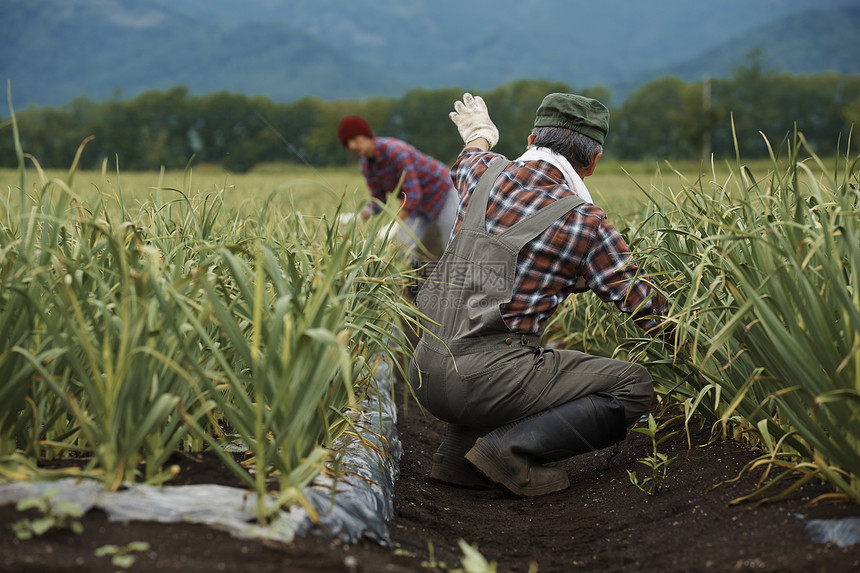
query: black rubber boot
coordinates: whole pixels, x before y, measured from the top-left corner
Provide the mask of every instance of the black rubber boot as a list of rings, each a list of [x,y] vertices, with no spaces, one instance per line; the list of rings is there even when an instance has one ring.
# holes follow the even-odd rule
[[[542,464],[558,461],[580,454],[601,449],[617,443],[626,437],[625,409],[615,397],[605,393],[595,393],[501,427],[480,438],[465,457],[487,477],[519,496],[536,496],[563,490],[570,486],[567,474],[563,469],[547,467]]]
[[[448,484],[468,488],[492,488],[492,483],[468,461],[463,456],[474,446],[477,439],[489,432],[490,428],[484,429],[461,426],[448,423],[445,439],[434,455],[431,470],[431,477]]]

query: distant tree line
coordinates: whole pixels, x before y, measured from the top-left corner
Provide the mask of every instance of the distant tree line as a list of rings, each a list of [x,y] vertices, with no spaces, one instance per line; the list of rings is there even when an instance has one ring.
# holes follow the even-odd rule
[[[93,135],[81,158],[82,167],[99,168],[106,159],[112,168],[135,170],[184,168],[187,164],[216,163],[238,173],[267,162],[305,163],[316,166],[348,164],[354,161],[336,139],[337,124],[345,114],[365,116],[377,135],[399,137],[443,161],[452,162],[463,145],[447,115],[463,92],[459,88],[411,91],[400,98],[326,102],[310,97],[290,103],[273,103],[269,98],[224,93],[192,97],[184,87],[148,92],[130,100],[96,103],[83,96],[60,108],[29,108],[15,112],[24,151],[36,158],[43,167],[68,168],[81,141]],[[846,148],[853,124],[860,126],[860,76],[821,74],[797,76],[766,69],[754,53],[727,78],[689,82],[671,76],[652,81],[629,95],[620,107],[611,107],[611,122],[605,156],[620,159],[698,159],[713,154],[718,158],[733,157],[735,136],[742,156],[752,158],[768,153],[762,134],[776,147],[797,128],[817,152],[827,155]],[[524,147],[538,105],[547,92],[574,91],[608,102],[611,94],[603,87],[575,90],[565,83],[521,80],[481,93],[502,136],[497,151],[515,157]],[[16,159],[10,121],[0,121],[0,167],[15,167]]]

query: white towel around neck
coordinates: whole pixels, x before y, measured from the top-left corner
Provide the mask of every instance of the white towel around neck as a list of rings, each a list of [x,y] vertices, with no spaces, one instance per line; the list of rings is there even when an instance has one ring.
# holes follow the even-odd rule
[[[561,171],[568,186],[572,192],[586,201],[593,204],[591,196],[581,177],[575,172],[572,166],[567,159],[547,148],[530,146],[516,161],[536,161],[541,160],[550,163],[556,167]]]

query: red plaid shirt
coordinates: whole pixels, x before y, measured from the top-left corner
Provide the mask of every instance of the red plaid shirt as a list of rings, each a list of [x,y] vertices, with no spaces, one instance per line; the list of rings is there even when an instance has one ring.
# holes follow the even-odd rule
[[[518,333],[539,333],[558,306],[573,290],[578,279],[583,276],[587,285],[601,300],[614,303],[621,311],[632,315],[638,326],[647,332],[659,325],[659,321],[647,316],[664,314],[665,300],[642,279],[646,276],[632,258],[627,245],[601,208],[589,203],[583,203],[555,222],[545,231],[530,242],[519,252],[512,300],[501,307],[502,318],[512,331]],[[488,232],[498,234],[523,218],[561,198],[572,194],[559,170],[546,161],[512,162],[494,183],[488,202],[486,222]],[[479,178],[498,154],[467,148],[461,154],[450,173],[461,198],[454,232],[459,230],[468,204]]]
[[[453,186],[447,166],[440,161],[423,153],[409,144],[398,139],[385,137],[375,137],[374,142],[376,153],[374,161],[363,157],[360,161],[361,168],[373,198],[385,203],[388,194],[394,191],[400,181],[401,175],[406,173],[398,196],[403,199],[403,208],[408,212],[425,215],[433,220],[438,216]],[[378,213],[380,209],[373,201],[367,205],[373,213]]]

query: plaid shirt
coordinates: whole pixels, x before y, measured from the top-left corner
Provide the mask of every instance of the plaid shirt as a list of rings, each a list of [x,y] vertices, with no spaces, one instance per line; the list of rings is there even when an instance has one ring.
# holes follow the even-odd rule
[[[645,274],[632,259],[627,244],[610,222],[602,209],[590,203],[583,203],[555,222],[545,231],[530,242],[519,252],[512,300],[500,307],[503,320],[512,331],[518,333],[541,333],[547,320],[566,297],[573,292],[578,279],[583,276],[587,285],[601,300],[614,303],[621,311],[632,315],[637,325],[647,332],[661,323],[647,316],[664,314],[665,300],[647,284]],[[573,194],[564,182],[562,172],[547,162],[514,162],[504,170],[491,189],[486,216],[487,232],[497,234],[529,215],[561,198]],[[469,201],[480,177],[498,154],[467,148],[461,154],[450,173],[461,198],[454,233],[459,230]]]
[[[361,158],[360,164],[372,197],[384,203],[388,194],[394,191],[400,181],[401,175],[405,173],[404,179],[398,195],[403,199],[403,209],[412,213],[423,214],[432,219],[436,219],[442,209],[450,191],[453,187],[448,168],[444,163],[423,153],[409,144],[398,139],[385,137],[375,137],[374,141],[376,153],[375,160]],[[374,213],[379,213],[380,207],[371,200],[367,207]]]

